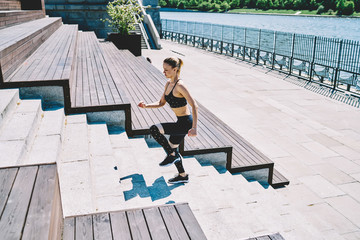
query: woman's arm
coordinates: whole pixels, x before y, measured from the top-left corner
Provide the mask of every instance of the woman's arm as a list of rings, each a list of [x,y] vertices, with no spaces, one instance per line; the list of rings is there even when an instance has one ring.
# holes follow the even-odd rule
[[[198,112],[198,106],[195,100],[194,100],[185,86],[181,84],[181,86],[179,83],[179,91],[185,98],[188,102],[192,109],[193,121],[192,128],[189,130],[188,135],[191,136],[196,136],[197,134],[197,130]]]
[[[139,102],[138,105],[140,108],[158,108],[162,107],[166,104],[165,95],[165,91],[164,92],[161,98],[158,102],[150,103],[151,104],[146,104],[142,101]],[[166,85],[165,84],[165,89],[166,90],[169,83],[168,81]]]

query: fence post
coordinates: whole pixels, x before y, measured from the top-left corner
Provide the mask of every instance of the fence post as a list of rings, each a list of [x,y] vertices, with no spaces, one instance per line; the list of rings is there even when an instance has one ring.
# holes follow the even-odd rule
[[[291,51],[290,64],[289,72],[290,76],[292,74],[293,62],[294,51],[295,41],[295,34],[293,34],[292,41],[292,47]]]
[[[315,58],[316,44],[317,40],[317,36],[315,36],[314,39],[313,52],[312,59],[310,65],[310,80],[309,78],[310,82],[312,80],[314,65]]]
[[[258,66],[259,62],[260,52],[261,38],[261,29],[259,30],[258,41],[258,46],[256,59],[256,63]]]
[[[244,39],[243,54],[243,60],[245,60],[245,51],[246,43],[246,39],[247,35],[246,37],[247,33],[246,35],[247,30],[246,32],[247,28],[244,28]]]
[[[274,69],[275,59],[276,45],[276,30],[274,33],[274,45],[272,57],[272,69]]]
[[[343,42],[343,38],[342,40],[341,38],[340,43],[338,57],[337,62],[337,66],[335,70],[335,74],[334,81],[333,86],[334,84],[333,89],[337,88],[336,87],[336,84],[339,73],[340,62],[341,58],[341,54]]]

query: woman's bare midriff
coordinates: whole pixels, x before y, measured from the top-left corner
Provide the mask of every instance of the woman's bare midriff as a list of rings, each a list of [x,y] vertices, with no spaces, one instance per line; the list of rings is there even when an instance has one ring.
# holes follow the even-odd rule
[[[175,114],[175,115],[179,117],[184,116],[190,115],[190,111],[187,105],[182,107],[176,108],[171,108]]]

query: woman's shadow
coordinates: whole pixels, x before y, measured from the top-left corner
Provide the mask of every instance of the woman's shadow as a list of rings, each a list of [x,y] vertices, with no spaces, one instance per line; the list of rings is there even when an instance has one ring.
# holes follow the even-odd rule
[[[151,197],[151,200],[154,201],[168,197],[171,195],[171,190],[172,190],[185,184],[181,183],[182,184],[176,184],[168,186],[163,176],[157,178],[151,186],[147,186],[147,185],[144,178],[142,174],[136,174],[138,173],[130,175],[120,178],[120,182],[127,179],[131,179],[132,185],[133,183],[133,188],[130,190],[124,191],[124,195],[125,201],[127,201],[137,196],[144,198]]]

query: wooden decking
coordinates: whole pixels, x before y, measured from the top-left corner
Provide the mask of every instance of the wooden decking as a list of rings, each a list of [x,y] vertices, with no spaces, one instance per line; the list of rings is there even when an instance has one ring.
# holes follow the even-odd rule
[[[65,219],[63,238],[65,240],[96,239],[132,240],[169,239],[178,239],[184,240],[188,239],[199,240],[207,239],[200,226],[188,205],[189,204],[183,204],[169,205],[122,211],[74,217]]]
[[[279,233],[275,233],[277,234],[266,235],[253,238],[246,239],[249,240],[285,240]]]
[[[121,85],[121,82],[117,81],[110,71],[111,66],[106,63],[104,53],[101,48],[94,32],[78,32],[78,38],[76,64],[74,73],[70,83],[71,87],[71,108],[89,108],[109,106],[129,105],[126,95],[123,91],[124,86]]]
[[[59,28],[62,23],[60,18],[43,18],[36,20],[13,26],[1,29],[0,30],[0,36],[2,36],[0,39],[0,63],[2,74],[3,81],[9,77],[19,66],[21,64],[47,39],[51,36],[51,34]]]
[[[62,213],[59,188],[56,169],[56,165],[51,165],[27,166],[0,169],[0,233],[1,239],[60,239],[61,235]]]
[[[18,82],[50,81],[57,80],[69,80],[73,64],[74,59],[78,28],[78,25],[62,25],[59,29],[52,34],[50,38],[46,41],[28,58],[4,81],[13,83]]]
[[[41,10],[31,10],[25,11],[17,10],[19,11],[13,10],[15,11],[1,11],[0,9],[0,29],[3,27],[7,27],[21,23],[33,20],[39,19],[44,17],[44,12]]]

